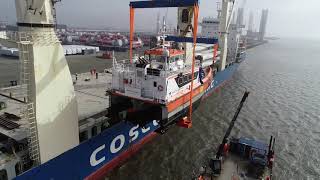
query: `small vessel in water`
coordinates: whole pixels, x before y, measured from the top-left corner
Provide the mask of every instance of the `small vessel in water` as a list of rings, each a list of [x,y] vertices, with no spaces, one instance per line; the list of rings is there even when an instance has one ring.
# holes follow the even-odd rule
[[[239,114],[245,101],[249,94],[249,92],[245,92],[245,93],[234,116],[224,137],[222,142],[219,146],[218,150],[214,158],[210,158],[210,159],[207,165],[200,167],[199,171],[194,179],[203,180],[209,180],[213,179],[220,180],[234,180],[247,179],[252,180],[256,179],[271,180],[273,175],[272,172],[274,161],[274,152],[275,138],[271,136],[270,141],[268,145],[262,141],[256,140],[251,138],[243,137],[237,138],[233,137],[228,139],[230,135]]]

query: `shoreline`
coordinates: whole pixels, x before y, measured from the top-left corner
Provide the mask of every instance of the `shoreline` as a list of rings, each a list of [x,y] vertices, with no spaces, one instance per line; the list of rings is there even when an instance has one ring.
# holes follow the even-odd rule
[[[262,41],[256,42],[248,43],[246,48],[248,49],[252,49],[252,48],[265,44],[270,42],[267,40]]]

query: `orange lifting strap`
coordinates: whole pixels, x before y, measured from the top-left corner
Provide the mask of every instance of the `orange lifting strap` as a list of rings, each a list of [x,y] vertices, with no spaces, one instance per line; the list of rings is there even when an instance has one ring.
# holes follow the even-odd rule
[[[192,68],[192,79],[191,83],[190,100],[190,104],[189,115],[189,119],[192,123],[192,106],[193,90],[193,83],[195,67],[195,53],[197,38],[198,27],[198,23],[199,7],[197,3],[194,7],[194,21],[193,38],[194,39],[193,46],[193,51]]]
[[[129,34],[130,38],[129,36],[130,42],[129,53],[130,53],[129,55],[130,59],[130,63],[132,63],[133,53],[133,41],[134,37],[133,39],[134,33],[134,9],[131,5],[130,8],[130,36]]]
[[[199,8],[198,4],[195,4],[194,7],[194,20],[193,37],[193,51],[192,68],[192,80],[193,78],[194,80],[195,62],[195,52],[197,39],[198,25]],[[190,95],[190,99],[189,114],[188,118],[183,118],[181,123],[178,124],[181,126],[187,128],[191,128],[192,126],[192,108],[193,90],[193,80],[191,82]]]

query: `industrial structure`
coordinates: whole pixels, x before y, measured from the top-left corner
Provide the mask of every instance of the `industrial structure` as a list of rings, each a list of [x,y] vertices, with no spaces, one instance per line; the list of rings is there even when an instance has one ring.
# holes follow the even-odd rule
[[[268,16],[268,9],[264,9],[263,11],[262,9],[262,12],[259,31],[259,36],[258,40],[261,41],[263,41],[266,33],[267,22]]]
[[[240,28],[240,26],[244,26],[244,8],[238,8],[237,15],[236,23]]]
[[[260,25],[259,26],[259,31],[256,31],[254,25],[254,17],[253,12],[250,12],[249,19],[249,21],[247,33],[247,39],[250,41],[257,41],[261,42],[264,41],[265,36],[267,27],[268,15],[268,9],[263,9],[261,13]]]
[[[248,27],[248,31],[251,31],[252,33],[254,26],[253,22],[254,20],[254,15],[252,11],[251,11],[249,16]]]

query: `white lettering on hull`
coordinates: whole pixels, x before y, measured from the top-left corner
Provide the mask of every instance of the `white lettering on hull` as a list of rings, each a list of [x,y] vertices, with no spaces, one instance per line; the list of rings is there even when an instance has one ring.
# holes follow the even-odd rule
[[[130,129],[129,134],[130,138],[131,136],[130,142],[131,142],[137,139],[139,135],[139,131],[136,130],[139,128],[139,125],[136,126]]]
[[[90,165],[93,167],[98,165],[104,162],[106,159],[107,154],[111,154],[109,153],[115,154],[121,151],[125,144],[126,140],[126,136],[124,134],[120,134],[114,138],[111,142],[109,146],[109,151],[106,152],[106,144],[100,146],[92,152],[91,156],[90,157]],[[139,129],[143,135],[152,129],[149,127],[143,128],[139,128],[139,125],[138,125],[131,128],[128,133],[129,137],[129,143],[134,141],[138,139],[140,134],[139,131]],[[155,127],[159,126],[158,125],[158,122],[154,120],[151,124]],[[100,157],[99,155],[100,153]]]
[[[90,162],[91,166],[95,166],[103,162],[104,160],[105,162],[105,158],[104,156],[102,157],[98,160],[96,158],[97,154],[101,151],[105,149],[105,145],[103,145],[99,147],[95,150],[93,152],[90,157]]]
[[[111,153],[115,154],[116,153],[120,151],[124,145],[125,141],[125,137],[124,135],[120,135],[113,139],[112,143],[111,141],[110,149]],[[120,141],[120,144],[117,148],[116,146],[116,142],[119,141]]]

